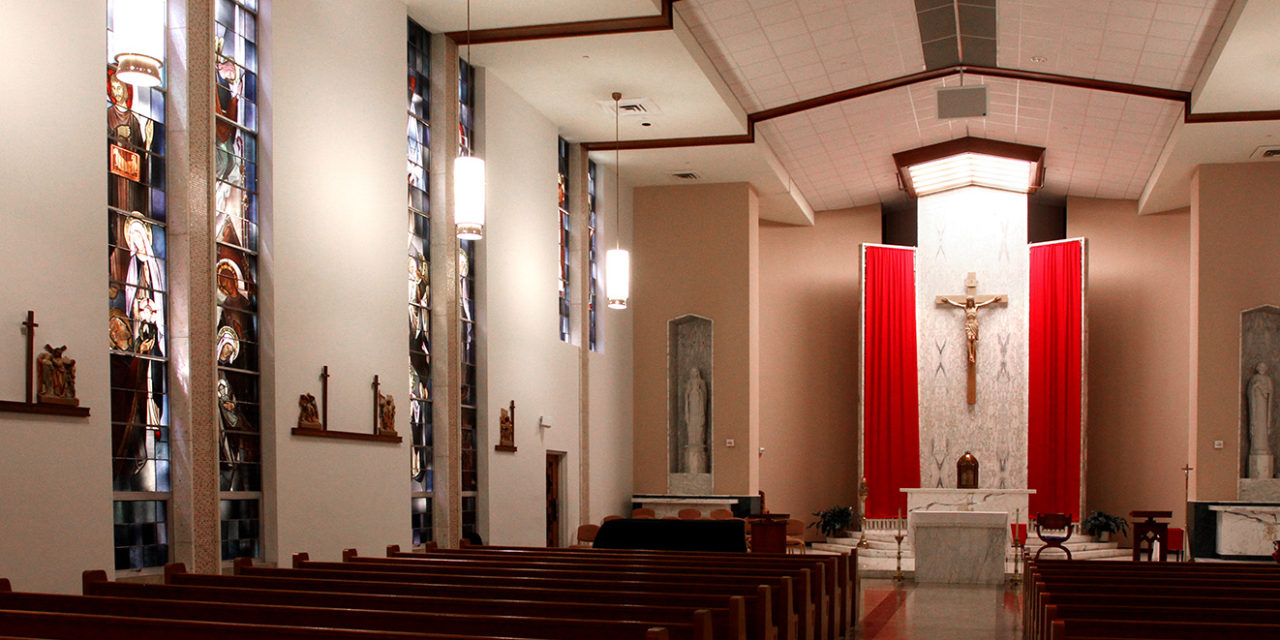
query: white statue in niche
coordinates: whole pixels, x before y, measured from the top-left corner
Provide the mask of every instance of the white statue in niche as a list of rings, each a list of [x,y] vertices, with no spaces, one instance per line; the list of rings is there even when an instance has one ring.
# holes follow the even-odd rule
[[[705,431],[707,398],[706,384],[698,368],[694,367],[690,369],[689,379],[685,386],[685,424],[686,428],[685,467],[687,473],[705,473],[707,468],[706,435]]]
[[[1274,459],[1269,447],[1269,434],[1271,419],[1271,403],[1273,392],[1273,383],[1267,373],[1266,363],[1258,363],[1255,368],[1256,373],[1250,377],[1247,388],[1250,450],[1249,478],[1271,478]]]

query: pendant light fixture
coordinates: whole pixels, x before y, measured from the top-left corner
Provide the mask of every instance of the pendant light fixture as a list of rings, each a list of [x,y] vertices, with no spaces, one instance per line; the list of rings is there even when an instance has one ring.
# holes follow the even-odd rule
[[[615,249],[606,251],[606,296],[608,300],[608,307],[612,309],[627,309],[629,294],[630,269],[629,251],[620,248],[621,227],[620,222],[620,204],[621,180],[619,122],[621,92],[615,92],[611,95],[615,103],[615,174],[616,182],[614,190],[615,196]]]
[[[161,72],[163,67],[165,30],[165,0],[116,0],[112,5],[112,15],[111,48],[117,67],[116,77],[122,82],[139,87],[149,87],[161,85],[162,80]]]
[[[454,212],[457,237],[464,240],[478,240],[482,238],[485,219],[485,169],[483,159],[471,155],[459,156],[454,159]],[[466,60],[470,66],[471,38],[471,23],[470,0],[466,1],[466,29],[467,33]]]

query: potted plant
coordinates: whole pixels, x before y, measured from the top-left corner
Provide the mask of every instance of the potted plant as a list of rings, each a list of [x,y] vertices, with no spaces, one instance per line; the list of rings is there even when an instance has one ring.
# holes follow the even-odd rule
[[[1101,542],[1109,541],[1111,534],[1126,534],[1128,530],[1128,524],[1125,518],[1109,514],[1105,512],[1094,510],[1081,522],[1081,529],[1088,535],[1095,537]]]
[[[827,538],[837,537],[852,526],[855,516],[853,507],[844,507],[837,505],[830,508],[815,512],[811,514],[818,519],[807,526],[816,528]]]

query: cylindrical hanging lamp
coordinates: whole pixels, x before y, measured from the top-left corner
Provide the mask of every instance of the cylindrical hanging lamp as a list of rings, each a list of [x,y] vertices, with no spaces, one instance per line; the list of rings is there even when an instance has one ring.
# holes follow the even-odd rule
[[[139,87],[159,86],[162,82],[162,71],[165,54],[165,0],[116,0],[112,6],[111,52],[117,65],[116,77],[121,81]]]
[[[606,252],[606,296],[608,300],[608,307],[612,309],[626,309],[628,305],[630,278],[630,266],[629,252],[620,247],[621,230],[620,221],[620,206],[621,178],[619,120],[620,114],[619,106],[621,93],[615,92],[611,95],[615,103],[615,175],[616,181],[614,190],[615,196],[615,248]]]
[[[485,169],[483,160],[473,156],[460,156],[454,160],[454,213],[457,235],[460,239],[477,240],[482,238],[485,219]]]

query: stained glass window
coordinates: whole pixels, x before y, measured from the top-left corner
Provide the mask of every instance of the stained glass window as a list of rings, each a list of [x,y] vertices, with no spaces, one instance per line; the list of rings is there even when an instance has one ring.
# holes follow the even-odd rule
[[[257,87],[256,0],[215,0],[215,180],[214,189],[216,258],[215,269],[217,306],[216,353],[218,372],[216,391],[219,415],[220,480],[222,523],[222,559],[260,556],[261,439],[258,301],[257,297],[259,234],[257,167]]]
[[[135,87],[117,79],[112,50],[116,19],[127,20],[128,3],[109,0],[107,14],[106,116],[107,144],[108,316],[112,476],[115,570],[162,566],[169,561],[167,508],[170,495],[169,409],[167,400],[168,334],[165,168],[165,84],[155,87]],[[162,16],[156,28],[164,29]]]
[[[557,219],[559,230],[559,274],[558,283],[559,295],[558,300],[559,334],[561,340],[567,342],[571,341],[570,314],[570,227],[571,221],[569,199],[569,146],[566,140],[558,138],[558,210]]]
[[[461,493],[463,497],[462,532],[464,536],[477,533],[477,520],[474,505],[478,490],[478,464],[477,409],[479,403],[477,383],[476,314],[474,295],[475,287],[475,241],[461,240],[458,256],[459,292],[461,311],[461,408],[460,413],[461,435]],[[464,60],[459,59],[460,142],[459,155],[472,154],[474,135],[474,68]],[[474,507],[467,510],[468,499]]]
[[[410,421],[412,433],[411,472],[411,525],[413,544],[418,545],[432,540],[432,504],[434,489],[431,367],[430,286],[430,209],[428,176],[430,127],[429,122],[429,33],[410,19],[408,25],[407,110],[408,252],[408,303],[410,395]]]
[[[588,341],[590,350],[599,352],[601,346],[598,339],[597,312],[597,300],[600,283],[599,274],[600,270],[599,261],[597,199],[597,168],[594,162],[588,160],[587,185],[588,213],[588,285],[587,304],[588,326]]]

